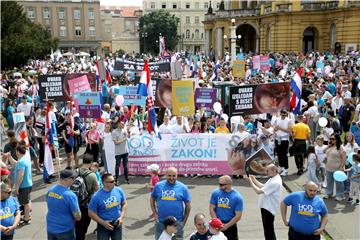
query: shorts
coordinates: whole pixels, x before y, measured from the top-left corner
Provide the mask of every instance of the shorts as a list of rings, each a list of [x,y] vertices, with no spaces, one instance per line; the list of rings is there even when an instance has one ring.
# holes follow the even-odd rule
[[[24,205],[29,203],[30,201],[30,194],[32,190],[32,187],[27,187],[25,188],[20,188],[19,191],[18,199],[19,205]]]
[[[78,144],[75,144],[74,148],[73,146],[72,148],[69,144],[65,144],[65,151],[68,155],[68,153],[72,153],[73,152],[74,154],[78,152],[79,148],[78,149]]]

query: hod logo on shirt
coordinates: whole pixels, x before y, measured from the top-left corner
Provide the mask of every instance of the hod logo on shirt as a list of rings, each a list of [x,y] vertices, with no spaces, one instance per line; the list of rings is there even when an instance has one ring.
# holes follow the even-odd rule
[[[217,207],[220,208],[230,208],[230,202],[228,198],[222,197],[224,198],[218,198],[218,200]]]
[[[116,206],[119,205],[119,202],[116,196],[112,196],[108,198],[109,199],[103,201],[105,205],[106,209],[108,209]]]
[[[13,216],[12,212],[11,214],[11,209],[9,207],[5,207],[5,208],[0,209],[0,219],[5,219]]]
[[[62,199],[63,197],[60,195],[53,192],[49,192],[48,197],[50,197],[58,199]]]
[[[175,191],[173,190],[164,190],[166,191],[162,191],[162,195],[161,200],[168,200],[172,201],[177,200],[175,197]]]
[[[298,204],[298,214],[301,215],[311,216],[315,216],[315,214],[313,212],[313,207],[311,205],[307,205],[303,204],[305,205]]]

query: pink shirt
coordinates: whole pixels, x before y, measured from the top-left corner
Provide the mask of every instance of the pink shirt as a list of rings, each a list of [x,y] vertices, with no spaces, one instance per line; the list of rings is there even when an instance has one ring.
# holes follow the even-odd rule
[[[97,142],[95,141],[99,141],[101,137],[99,131],[95,130],[89,130],[86,134],[87,139],[89,144],[93,144]]]
[[[151,185],[152,185],[150,189],[151,193],[153,191],[154,187],[159,181],[159,176],[158,175],[154,175],[152,176],[151,177]]]

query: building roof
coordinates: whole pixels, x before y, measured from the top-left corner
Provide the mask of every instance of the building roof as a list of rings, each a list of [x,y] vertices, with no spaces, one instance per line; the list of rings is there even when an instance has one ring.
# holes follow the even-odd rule
[[[108,10],[112,11],[116,10],[120,10],[121,12],[121,16],[126,17],[134,17],[136,16],[135,12],[141,10],[139,6],[101,6],[101,11]]]

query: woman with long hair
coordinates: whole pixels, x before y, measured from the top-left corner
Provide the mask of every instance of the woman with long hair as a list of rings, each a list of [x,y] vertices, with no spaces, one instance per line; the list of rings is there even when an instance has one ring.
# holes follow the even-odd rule
[[[329,143],[328,147],[323,150],[326,154],[326,162],[325,166],[326,172],[326,177],[327,187],[325,193],[326,194],[325,199],[333,197],[334,182],[334,178],[333,176],[335,171],[341,170],[345,167],[346,154],[345,150],[341,143],[340,135],[336,134],[332,134],[329,139]],[[344,182],[339,182],[335,180],[336,191],[336,195],[335,200],[340,201],[344,199]]]
[[[352,156],[353,154],[358,152],[359,148],[358,144],[355,142],[355,138],[353,134],[350,132],[346,132],[343,146],[346,153],[346,156]],[[348,179],[344,181],[344,193],[347,194],[350,192],[350,178],[351,174],[352,173],[348,172]],[[350,163],[346,160],[345,164],[346,168],[351,168],[351,163]]]

